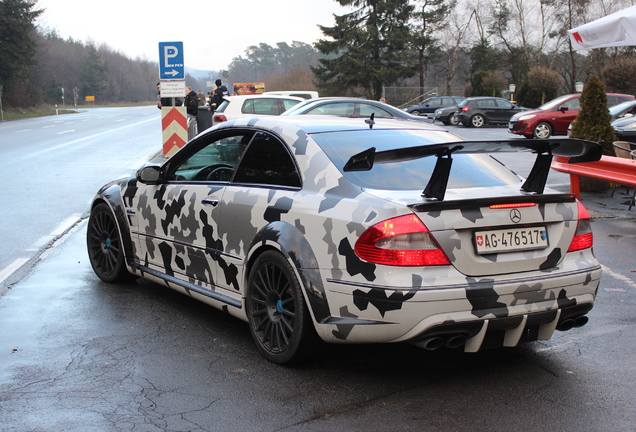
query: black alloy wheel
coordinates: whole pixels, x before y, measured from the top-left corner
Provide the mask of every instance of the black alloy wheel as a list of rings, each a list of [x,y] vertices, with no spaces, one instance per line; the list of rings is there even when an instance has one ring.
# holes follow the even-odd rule
[[[246,296],[246,307],[251,333],[260,352],[268,360],[278,364],[286,364],[300,361],[306,359],[311,350],[311,343],[318,339],[302,293],[301,287],[290,264],[281,253],[271,250],[263,253],[258,257],[250,272]]]
[[[89,218],[87,230],[87,243],[89,259],[92,267],[97,276],[102,280],[109,283],[120,282],[127,279],[131,276],[125,265],[125,258],[120,234],[118,226],[114,216],[109,206],[104,203],[100,203],[93,208]]]

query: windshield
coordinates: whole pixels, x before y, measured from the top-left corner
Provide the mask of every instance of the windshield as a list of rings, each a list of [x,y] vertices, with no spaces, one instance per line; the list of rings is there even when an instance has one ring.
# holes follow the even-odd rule
[[[571,95],[566,95],[552,100],[537,108],[537,110],[550,110],[557,106],[561,104],[570,98],[571,98]]]
[[[621,103],[610,108],[609,111],[611,115],[615,115],[622,111],[624,109],[625,109],[634,104],[634,101],[626,101]]]
[[[353,183],[365,188],[384,190],[422,190],[428,182],[435,166],[437,158],[433,156],[412,160],[379,164],[375,164],[370,171],[342,171],[350,157],[372,147],[378,152],[386,150],[457,141],[459,137],[444,131],[400,130],[366,130],[312,134],[313,138],[347,179]],[[517,176],[493,158],[485,154],[457,154],[452,157],[453,164],[448,184],[448,188],[489,187],[516,184],[521,181]]]
[[[280,115],[291,115],[295,114],[302,108],[310,104],[316,103],[315,100],[309,99],[309,100],[301,102],[295,105],[287,110],[283,113]]]

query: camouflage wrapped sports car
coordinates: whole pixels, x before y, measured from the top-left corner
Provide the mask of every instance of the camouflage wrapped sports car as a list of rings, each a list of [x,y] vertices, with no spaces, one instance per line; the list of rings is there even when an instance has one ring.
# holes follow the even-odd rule
[[[161,166],[145,166],[132,178],[118,180],[103,187],[92,202],[87,238],[90,263],[103,281],[114,282],[133,276],[150,279],[207,303],[248,322],[258,349],[268,360],[282,364],[305,358],[319,339],[334,343],[383,343],[407,341],[428,349],[451,347],[473,352],[490,347],[510,347],[529,341],[550,339],[555,329],[566,330],[585,324],[594,302],[602,270],[592,251],[593,238],[588,213],[573,195],[545,189],[552,155],[570,156],[570,163],[600,159],[600,145],[580,140],[516,140],[501,142],[467,142],[437,126],[390,120],[291,116],[268,119],[242,119],[224,123],[199,135]],[[493,158],[498,152],[523,151],[536,160],[528,179],[522,179]]]

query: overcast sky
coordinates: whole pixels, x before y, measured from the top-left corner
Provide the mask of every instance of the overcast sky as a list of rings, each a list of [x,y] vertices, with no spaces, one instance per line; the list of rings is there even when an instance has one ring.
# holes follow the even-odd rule
[[[59,36],[85,42],[103,43],[133,59],[138,58],[158,62],[159,42],[183,42],[184,62],[186,67],[205,70],[225,70],[234,57],[244,56],[244,51],[251,45],[257,45],[262,42],[274,46],[278,42],[300,41],[311,44],[324,36],[317,25],[330,26],[334,24],[333,14],[341,15],[351,10],[342,7],[334,0],[237,0],[229,1],[207,0],[112,0],[98,3],[88,0],[37,0],[36,9],[45,9],[38,20],[38,25],[56,30]]]

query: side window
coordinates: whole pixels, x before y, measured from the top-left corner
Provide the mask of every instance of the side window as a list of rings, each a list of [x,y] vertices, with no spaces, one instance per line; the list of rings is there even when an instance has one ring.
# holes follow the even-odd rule
[[[575,98],[570,100],[561,105],[561,106],[565,106],[568,107],[569,110],[580,110],[580,98],[578,97]]]
[[[253,130],[202,137],[194,147],[198,149],[193,153],[176,158],[174,163],[169,167],[166,179],[170,181],[204,182],[211,181],[229,181],[233,175],[241,155],[254,134]]]
[[[358,104],[359,113],[358,115],[362,117],[370,117],[373,112],[376,118],[391,118],[394,116],[383,109],[371,105],[365,104]]]
[[[495,107],[495,103],[494,100],[490,99],[486,99],[482,100],[478,100],[477,102],[477,106],[481,108],[493,108]]]
[[[441,98],[432,98],[427,104],[427,105],[432,106],[436,106],[441,105]]]
[[[278,99],[264,98],[260,98],[256,99],[246,100],[242,108],[242,113],[250,114],[273,115],[277,115],[281,113],[278,107]]]
[[[501,108],[510,109],[514,108],[513,107],[511,103],[505,100],[496,100],[497,106]]]
[[[269,134],[258,132],[245,152],[232,182],[280,186],[301,187],[300,175],[292,157],[287,150],[286,146],[275,137]]]
[[[607,103],[608,107],[611,107],[616,105],[622,102],[622,100],[619,100],[620,98],[616,96],[609,96],[608,94],[607,99]]]

